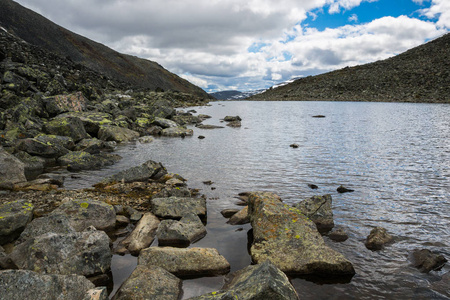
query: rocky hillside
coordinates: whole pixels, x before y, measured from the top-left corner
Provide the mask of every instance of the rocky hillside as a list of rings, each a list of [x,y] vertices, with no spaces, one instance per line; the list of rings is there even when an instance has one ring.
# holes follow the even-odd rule
[[[103,45],[76,34],[57,25],[38,14],[10,0],[0,0],[0,25],[27,42],[41,47],[46,50],[68,58],[74,62],[79,63],[107,76],[126,82],[131,85],[152,89],[159,89],[189,93],[208,98],[208,94],[201,89],[176,75],[171,73],[155,62],[119,53]]]
[[[338,101],[369,101],[450,103],[450,33],[437,39],[388,59],[354,67],[350,67],[320,75],[303,78],[281,87],[270,89],[264,93],[249,98],[253,100],[315,100]]]

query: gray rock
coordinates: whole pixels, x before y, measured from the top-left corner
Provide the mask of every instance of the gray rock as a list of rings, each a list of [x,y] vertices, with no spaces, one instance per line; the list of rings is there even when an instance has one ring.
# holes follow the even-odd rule
[[[46,275],[41,274],[27,270],[8,270],[4,271],[0,271],[0,299],[63,299],[80,300],[91,299],[87,298],[89,290],[94,288],[94,284],[83,276],[75,275],[58,275],[54,274]]]
[[[389,234],[388,234],[386,229],[381,227],[377,227],[373,229],[372,229],[369,235],[366,240],[365,244],[367,248],[374,251],[376,250],[380,250],[387,244],[393,241],[393,237]]]
[[[193,136],[193,131],[192,129],[188,129],[181,127],[172,127],[161,130],[161,134],[162,136],[171,137],[176,137]]]
[[[241,123],[241,121],[231,121],[233,122],[229,122],[225,125],[227,126],[235,128],[238,128],[242,126]]]
[[[203,198],[188,198],[171,197],[167,198],[155,198],[151,200],[152,208],[153,213],[157,216],[161,218],[180,219],[186,214],[193,213],[197,215],[201,218],[206,216],[206,200]]]
[[[159,246],[178,246],[187,247],[192,243],[199,240],[205,236],[207,232],[205,227],[200,219],[197,215],[193,213],[189,213],[181,218],[180,221],[172,220],[163,220],[160,225],[157,231],[157,234]]]
[[[167,247],[151,247],[141,251],[138,261],[138,265],[153,265],[161,267],[178,277],[197,277],[222,275],[228,273],[230,269],[230,265],[226,259],[218,253],[217,249],[209,248],[188,248],[190,249]]]
[[[311,221],[298,210],[286,204],[283,204],[278,196],[272,193],[262,192],[250,193],[248,200],[249,213],[253,230],[254,239],[250,251],[251,256],[254,262],[258,264],[268,260],[272,261],[277,267],[287,274],[296,275],[354,275],[355,271],[351,263],[341,254],[327,246],[317,229],[315,224]]]
[[[142,182],[147,181],[150,179],[158,179],[168,173],[167,171],[161,163],[157,163],[153,161],[149,160],[140,166],[136,166],[126,170],[117,173],[106,179],[101,182],[105,184],[116,182],[134,182],[138,181]]]
[[[346,232],[342,228],[338,228],[334,230],[327,236],[332,240],[338,242],[343,242],[347,240],[348,238],[348,236]]]
[[[111,121],[113,118],[110,114],[102,112],[90,111],[88,112],[72,112],[59,115],[57,118],[64,117],[75,117],[79,118],[82,122],[84,126],[87,133],[93,136],[97,136],[101,125],[111,125],[114,123]]]
[[[67,95],[57,95],[53,97],[49,97],[44,99],[45,107],[47,111],[51,116],[55,116],[66,112],[75,111],[81,111],[85,110],[88,100],[84,96],[82,92],[76,92],[78,93]]]
[[[138,139],[139,143],[144,144],[150,143],[154,141],[154,139],[152,137],[148,136],[144,136],[139,138]]]
[[[223,126],[211,125],[203,124],[199,124],[195,126],[196,128],[205,129],[219,129],[224,128]]]
[[[77,151],[75,152],[71,152],[58,158],[57,163],[62,166],[67,166],[67,170],[74,172],[84,170],[91,170],[100,169],[104,167],[112,165],[121,159],[122,157],[118,155],[114,154],[107,154],[103,153],[97,154],[91,154],[87,152],[81,151]]]
[[[31,203],[24,200],[17,200],[19,201],[8,202],[0,205],[0,246],[13,241],[18,238],[27,225],[32,219],[33,215],[34,207]]]
[[[21,234],[19,238],[15,244],[19,244],[31,238],[34,238],[47,233],[70,234],[76,232],[74,228],[70,225],[69,219],[66,215],[62,214],[54,214],[34,219],[28,224],[25,229]]]
[[[230,218],[234,215],[240,211],[241,210],[235,209],[225,209],[221,211],[222,216],[225,218]]]
[[[250,223],[250,218],[248,214],[248,208],[247,206],[245,207],[237,213],[232,216],[227,223],[233,225],[241,225]]]
[[[433,283],[431,285],[431,289],[440,294],[450,298],[450,272],[447,272],[447,273],[443,275],[441,280]]]
[[[44,132],[48,134],[54,135],[71,137],[75,143],[85,138],[91,138],[87,133],[81,120],[77,118],[71,117],[67,117],[65,118],[56,118],[45,124],[43,128]]]
[[[11,254],[11,258],[20,269],[32,270],[39,273],[51,273],[64,275],[75,274],[88,276],[106,272],[110,269],[111,259],[111,252],[109,246],[109,238],[105,232],[93,230],[68,234],[47,233],[34,238],[31,238],[16,246]]]
[[[137,255],[143,249],[149,247],[155,238],[156,232],[160,223],[159,219],[151,213],[145,213],[129,236],[121,242],[130,252],[132,254]]]
[[[17,267],[14,263],[10,258],[3,248],[3,247],[0,246],[0,270],[13,269],[17,269]]]
[[[28,138],[17,141],[17,149],[25,152],[31,155],[39,156],[47,158],[56,158],[69,153],[68,149],[58,144],[54,144],[45,142],[36,138]]]
[[[25,177],[29,180],[30,180],[43,173],[46,162],[45,158],[40,157],[36,156],[33,156],[23,151],[20,151],[14,155],[16,157],[22,162],[24,163],[24,171]]]
[[[79,142],[78,143],[75,147],[74,150],[76,151],[80,151],[87,152],[91,154],[97,154],[101,152],[101,150],[105,149],[105,142],[95,138],[92,139],[84,139]]]
[[[115,300],[130,299],[141,299],[164,300],[176,300],[180,299],[182,292],[181,284],[182,284],[181,280],[161,267],[149,265],[150,266],[138,265],[130,276],[122,285],[113,299]]]
[[[227,122],[242,121],[242,119],[238,116],[226,116],[223,120]]]
[[[12,189],[14,184],[17,183],[26,181],[25,172],[25,164],[17,158],[7,152],[0,146],[0,190],[4,188]]]
[[[332,209],[332,199],[331,195],[327,194],[322,196],[314,196],[303,201],[299,203],[294,204],[293,206],[302,212],[306,216],[314,222],[318,228],[319,232],[327,232],[331,230],[334,226],[333,214]]]
[[[82,231],[87,229],[88,227],[93,226],[98,230],[102,230],[106,231],[114,229],[116,220],[116,214],[113,206],[103,202],[89,199],[81,200],[74,199],[76,200],[68,201],[62,204],[50,214],[63,214],[68,216],[70,225],[77,231]]]
[[[63,147],[69,150],[73,150],[75,146],[75,142],[74,141],[71,137],[67,136],[50,135],[46,135],[42,134],[38,136],[37,135],[36,139],[43,142],[47,144],[56,145]]]
[[[420,250],[416,249],[411,255],[412,264],[423,273],[428,273],[433,270],[437,270],[441,269],[443,265],[448,261],[444,256],[437,253],[434,253],[427,249]]]
[[[98,134],[98,138],[105,141],[114,141],[118,143],[130,141],[139,137],[139,133],[135,131],[125,128],[117,126],[103,125],[99,128]]]
[[[160,127],[164,129],[169,128],[175,127],[179,127],[179,124],[171,120],[166,119],[157,117],[152,123],[152,124]]]

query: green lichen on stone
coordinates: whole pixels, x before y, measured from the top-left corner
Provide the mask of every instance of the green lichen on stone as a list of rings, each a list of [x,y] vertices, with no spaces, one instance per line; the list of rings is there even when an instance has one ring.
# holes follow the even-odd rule
[[[90,204],[86,202],[82,202],[81,204],[80,202],[80,206],[85,209],[87,209],[89,205]]]

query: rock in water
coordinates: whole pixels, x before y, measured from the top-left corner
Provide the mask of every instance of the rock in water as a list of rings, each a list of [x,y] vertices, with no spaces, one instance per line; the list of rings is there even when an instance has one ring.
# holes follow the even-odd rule
[[[167,171],[162,164],[149,160],[140,166],[136,166],[123,171],[121,171],[102,181],[103,184],[107,184],[117,182],[135,182],[137,181],[142,182],[146,181],[150,179],[158,179],[167,174]]]
[[[161,218],[181,219],[185,215],[189,213],[193,213],[197,215],[201,218],[206,216],[206,200],[203,198],[190,198],[172,197],[167,198],[155,198],[151,200],[152,206],[152,210],[155,215]]]
[[[321,232],[327,232],[331,230],[334,226],[333,214],[332,209],[332,199],[331,195],[327,194],[322,196],[314,196],[294,205],[293,206],[301,211],[301,212],[315,223],[320,233]]]
[[[377,227],[373,229],[372,229],[369,235],[366,240],[365,244],[368,249],[373,250],[381,250],[386,244],[391,242],[393,241],[393,237],[389,234],[388,234],[386,229],[381,227]]]
[[[206,229],[199,217],[195,213],[190,213],[182,217],[180,221],[172,220],[163,220],[160,225],[157,232],[158,242],[160,246],[176,246],[187,247],[192,243],[202,238],[207,234]]]
[[[260,263],[269,260],[285,273],[289,275],[354,275],[355,271],[351,263],[341,254],[325,245],[324,241],[317,229],[315,224],[311,221],[298,210],[286,204],[283,204],[278,196],[272,193],[262,192],[256,192],[249,195],[249,213],[251,222],[253,229],[254,240],[250,250],[252,258],[255,263]]]
[[[157,230],[160,223],[159,219],[151,213],[145,213],[139,221],[136,227],[128,237],[121,242],[130,252],[130,253],[135,255],[139,253],[142,249],[149,247],[153,241]]]
[[[418,269],[423,273],[428,273],[433,270],[439,270],[448,260],[442,255],[434,253],[427,249],[423,249],[421,250],[416,250],[412,253],[411,258],[414,266]]]
[[[353,189],[349,189],[341,185],[341,187],[340,185],[337,189],[337,192],[341,193],[354,192],[354,190]]]
[[[34,206],[30,203],[23,200],[17,200],[19,201],[8,202],[4,204],[0,205],[0,246],[13,241],[18,238],[25,228],[26,225],[31,221],[33,216]]]

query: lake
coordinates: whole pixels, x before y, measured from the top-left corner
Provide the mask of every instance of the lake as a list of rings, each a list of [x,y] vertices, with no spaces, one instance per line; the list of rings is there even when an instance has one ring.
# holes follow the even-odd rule
[[[183,138],[156,138],[153,143],[119,146],[117,153],[125,158],[114,166],[103,170],[79,173],[79,178],[66,180],[66,188],[84,188],[115,172],[151,160],[162,162],[169,172],[178,173],[187,179],[190,188],[200,188],[208,198],[207,236],[192,246],[217,248],[230,262],[232,271],[241,269],[252,263],[247,250],[247,235],[250,225],[229,226],[219,212],[226,208],[238,208],[236,196],[240,192],[261,190],[275,192],[287,203],[292,204],[314,195],[332,194],[335,225],[344,228],[350,238],[341,244],[324,237],[328,245],[346,256],[353,264],[357,273],[349,283],[324,282],[308,279],[292,278],[292,283],[302,299],[447,299],[434,293],[428,286],[450,270],[449,263],[441,270],[424,275],[412,266],[407,257],[412,250],[424,248],[439,252],[450,259],[450,104],[369,103],[365,102],[240,102],[222,101],[208,106],[192,108],[199,113],[213,116],[203,123],[225,126],[220,120],[228,115],[242,117],[242,127],[209,130],[194,128],[194,136]],[[183,281],[184,299],[220,289],[223,281],[222,276]],[[373,252],[365,248],[364,242],[371,229],[377,226],[385,227],[395,238],[395,243],[380,251]],[[114,256],[112,273],[117,287],[134,268],[135,258]],[[339,195],[335,190],[341,184],[356,191]],[[320,189],[311,190],[307,184],[316,184]],[[204,185],[207,180],[214,182],[212,186]],[[295,149],[290,147],[294,142],[300,146]],[[313,118],[322,114],[326,118]],[[206,139],[197,139],[202,134]]]

